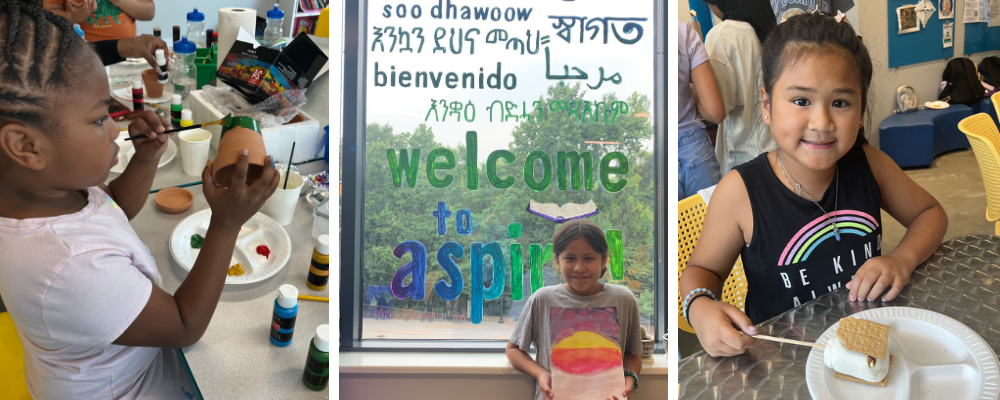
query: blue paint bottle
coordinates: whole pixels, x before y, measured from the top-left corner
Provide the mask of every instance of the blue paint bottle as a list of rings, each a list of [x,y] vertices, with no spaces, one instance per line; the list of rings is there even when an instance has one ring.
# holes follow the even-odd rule
[[[270,341],[275,345],[281,347],[286,347],[291,343],[297,311],[297,303],[298,291],[295,286],[288,284],[279,286],[278,295],[275,301],[270,334]]]

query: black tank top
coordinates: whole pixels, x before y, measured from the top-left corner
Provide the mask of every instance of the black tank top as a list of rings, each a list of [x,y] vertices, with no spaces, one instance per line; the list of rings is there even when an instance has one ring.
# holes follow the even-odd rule
[[[751,243],[742,249],[741,254],[748,282],[748,291],[744,310],[753,323],[757,324],[828,292],[838,289],[850,281],[863,263],[870,258],[880,256],[882,231],[880,212],[881,193],[863,150],[860,146],[848,153],[838,162],[839,178],[835,178],[819,202],[822,207],[832,215],[832,219],[811,201],[800,197],[787,188],[773,171],[766,153],[747,163],[735,168],[741,176],[746,186],[753,214],[753,230]],[[839,185],[839,200],[835,210],[835,185]],[[835,221],[840,233],[838,241],[833,228]]]

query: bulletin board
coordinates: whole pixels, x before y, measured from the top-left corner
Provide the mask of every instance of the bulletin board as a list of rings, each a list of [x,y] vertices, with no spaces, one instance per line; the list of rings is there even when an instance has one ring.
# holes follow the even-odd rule
[[[972,23],[964,25],[965,33],[964,55],[975,53],[996,50],[1000,49],[1000,27],[988,27],[988,23]]]
[[[938,19],[937,13],[929,19],[925,27],[921,26],[919,31],[901,34],[898,33],[898,20],[896,9],[905,5],[916,4],[917,0],[887,0],[888,28],[889,68],[891,68],[954,57],[954,47],[944,48],[942,44],[943,34],[943,24],[947,22],[960,23],[961,17],[956,14],[956,18],[944,20]],[[966,36],[968,41],[968,30]],[[967,30],[969,25],[965,25]]]

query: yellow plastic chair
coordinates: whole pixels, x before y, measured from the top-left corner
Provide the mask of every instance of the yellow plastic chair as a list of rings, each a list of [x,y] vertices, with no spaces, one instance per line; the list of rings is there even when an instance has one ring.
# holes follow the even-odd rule
[[[987,197],[986,217],[989,222],[1000,220],[1000,151],[1000,132],[989,115],[985,113],[980,113],[963,119],[957,127],[968,137],[979,166],[983,180]],[[1000,221],[995,226],[995,235],[1000,236]],[[1000,97],[994,96],[994,102]]]
[[[707,208],[707,204],[699,193],[678,202],[678,280],[683,273],[700,236]],[[745,311],[745,302],[747,290],[747,283],[741,258],[738,258],[729,276],[724,284],[723,292],[720,299],[739,308],[741,311]],[[681,330],[691,333],[696,333],[683,317],[683,298],[686,294],[678,292],[678,307],[679,319],[678,326]]]
[[[0,397],[13,400],[32,400],[26,385],[23,348],[16,331],[14,323],[8,312],[2,312],[0,316],[0,387],[7,394]]]
[[[1000,116],[1000,103],[1000,92],[999,92],[992,94],[991,99],[991,100],[996,111],[999,118]]]

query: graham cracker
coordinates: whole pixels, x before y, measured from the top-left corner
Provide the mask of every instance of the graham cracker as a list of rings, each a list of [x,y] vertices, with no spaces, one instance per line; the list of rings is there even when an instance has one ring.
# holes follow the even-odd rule
[[[835,371],[834,377],[840,379],[860,383],[876,386],[884,387],[887,385],[889,374],[887,373],[885,378],[879,382],[871,382],[867,381],[851,376],[840,373]],[[893,356],[890,355],[889,358],[890,366],[890,370],[891,367]]]
[[[840,320],[836,335],[843,343],[846,349],[852,351],[877,358],[885,358],[887,354],[887,349],[889,326],[880,324],[872,321],[848,317]]]

